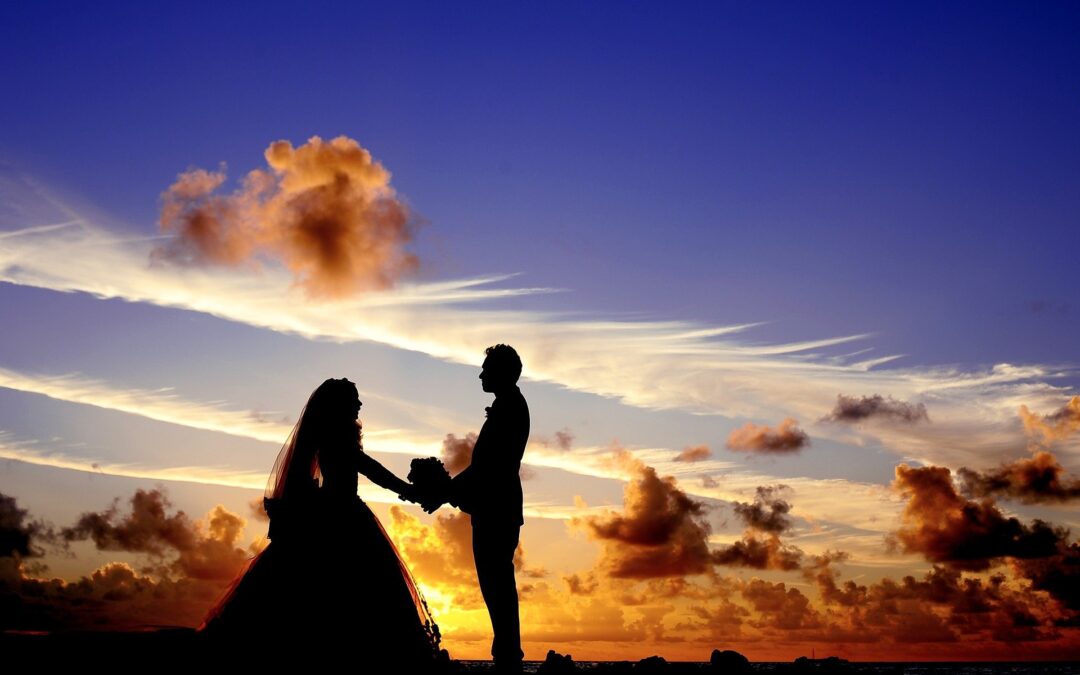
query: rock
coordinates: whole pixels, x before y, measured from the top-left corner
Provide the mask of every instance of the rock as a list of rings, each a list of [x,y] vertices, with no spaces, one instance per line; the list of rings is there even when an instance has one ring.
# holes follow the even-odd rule
[[[710,670],[714,673],[726,675],[730,674],[734,675],[752,672],[749,660],[739,652],[731,650],[727,650],[721,651],[717,649],[712,652],[710,660]]]
[[[668,662],[663,657],[657,656],[650,656],[638,662],[633,669],[634,673],[646,674],[650,675],[655,674],[668,673]]]
[[[569,654],[565,655],[561,655],[550,649],[546,658],[537,671],[538,675],[562,675],[570,673],[576,673],[580,672]]]

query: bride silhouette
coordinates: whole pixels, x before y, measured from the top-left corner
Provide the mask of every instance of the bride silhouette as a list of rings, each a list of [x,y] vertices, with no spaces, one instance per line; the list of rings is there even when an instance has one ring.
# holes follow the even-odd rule
[[[235,651],[238,639],[253,638],[263,657],[296,656],[325,659],[329,655],[379,662],[393,662],[396,669],[434,664],[439,655],[439,632],[410,574],[375,515],[357,495],[357,473],[400,495],[410,494],[412,487],[363,452],[358,415],[361,405],[355,385],[346,379],[328,379],[314,391],[277,459],[265,492],[264,505],[270,518],[269,545],[248,563],[204,620],[198,631],[212,643]]]

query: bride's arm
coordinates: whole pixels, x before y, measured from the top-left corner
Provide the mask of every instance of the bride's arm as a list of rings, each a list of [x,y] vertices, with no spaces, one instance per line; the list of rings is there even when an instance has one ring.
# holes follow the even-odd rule
[[[365,476],[376,484],[399,495],[404,496],[412,492],[413,486],[409,483],[400,479],[376,460],[359,449],[357,467],[359,473]]]

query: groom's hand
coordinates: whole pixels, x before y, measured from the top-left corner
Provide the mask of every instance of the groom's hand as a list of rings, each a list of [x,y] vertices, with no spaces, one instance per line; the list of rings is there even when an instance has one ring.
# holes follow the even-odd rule
[[[421,508],[426,512],[430,514],[433,513],[446,503],[445,500],[438,499],[430,501],[421,502]]]
[[[448,490],[436,489],[421,495],[420,504],[423,510],[428,513],[432,513],[437,510],[448,501]]]

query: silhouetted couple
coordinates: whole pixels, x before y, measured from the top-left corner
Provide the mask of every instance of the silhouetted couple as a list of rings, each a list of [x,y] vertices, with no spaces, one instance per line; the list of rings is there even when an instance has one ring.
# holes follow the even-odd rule
[[[395,671],[421,670],[439,661],[439,631],[405,564],[374,514],[357,495],[358,473],[431,512],[448,502],[471,515],[478,581],[491,618],[494,635],[492,654],[498,672],[520,672],[522,659],[517,596],[513,559],[523,522],[520,465],[529,433],[529,410],[517,384],[522,364],[514,349],[504,344],[488,347],[480,376],[484,391],[495,394],[466,470],[437,488],[417,486],[400,479],[364,452],[358,415],[361,405],[355,385],[344,379],[328,379],[314,391],[277,458],[263,501],[270,520],[269,545],[249,562],[204,621],[199,631],[215,644],[228,643],[231,650],[246,638],[263,659],[338,657],[393,665]]]

